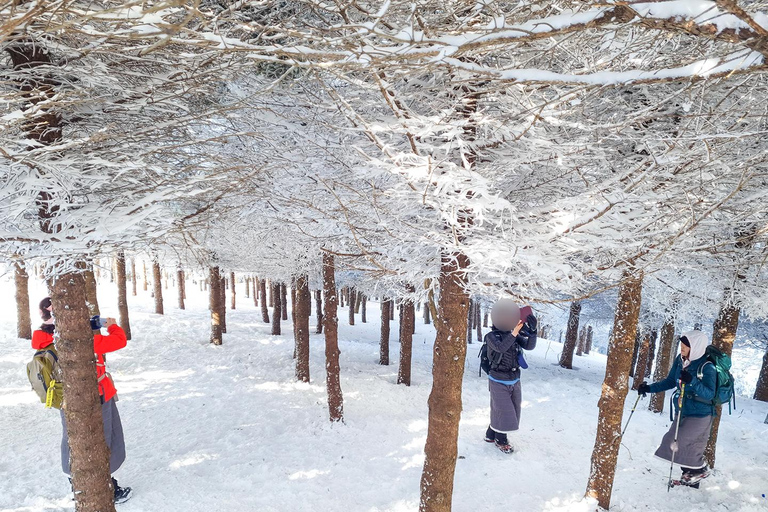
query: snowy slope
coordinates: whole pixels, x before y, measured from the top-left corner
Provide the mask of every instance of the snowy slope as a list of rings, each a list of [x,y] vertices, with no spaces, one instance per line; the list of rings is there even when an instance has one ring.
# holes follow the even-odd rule
[[[123,512],[205,512],[230,510],[268,512],[401,512],[417,510],[431,377],[431,346],[435,330],[418,321],[414,344],[413,386],[396,386],[398,351],[396,321],[392,323],[391,367],[378,366],[378,304],[369,302],[369,323],[348,327],[346,308],[340,311],[340,342],[345,425],[330,425],[324,389],[323,336],[312,335],[311,384],[294,382],[292,326],[284,321],[282,336],[271,336],[252,300],[238,290],[238,309],[227,313],[228,330],[222,347],[208,345],[207,296],[190,282],[186,311],[175,309],[175,289],[166,289],[166,316],[155,315],[148,291],[129,299],[134,340],[126,348],[108,359],[118,390],[128,453],[126,464],[115,475],[122,485],[134,486],[135,498],[117,508]],[[506,456],[482,441],[489,414],[487,380],[477,377],[477,343],[468,348],[453,511],[592,511],[596,505],[582,499],[588,476],[597,416],[597,403],[605,365],[604,355],[576,358],[577,371],[568,371],[554,365],[562,345],[541,339],[523,379],[524,403],[521,430],[511,438],[517,453]],[[668,416],[648,413],[642,400],[624,439],[613,495],[613,511],[767,511],[768,503],[768,425],[763,424],[768,405],[739,396],[738,409],[721,424],[717,472],[702,484],[702,490],[678,489],[666,492],[668,465],[652,456],[669,423]],[[13,287],[7,276],[0,279],[0,454],[0,512],[48,512],[74,509],[67,482],[59,467],[60,418],[57,411],[46,411],[29,388],[23,367],[32,354],[27,341],[16,339]],[[117,316],[114,284],[100,284],[102,314]],[[41,283],[30,283],[33,308],[46,293]],[[747,373],[753,374],[760,361],[754,359]],[[635,400],[634,394],[627,399],[627,412]]]

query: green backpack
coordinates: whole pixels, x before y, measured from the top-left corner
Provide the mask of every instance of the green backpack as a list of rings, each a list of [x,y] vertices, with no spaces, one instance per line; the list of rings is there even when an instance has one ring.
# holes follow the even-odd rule
[[[40,398],[41,402],[45,404],[47,408],[52,408],[61,409],[63,402],[63,388],[60,367],[58,363],[58,356],[55,347],[51,346],[37,351],[34,355],[32,359],[27,365],[27,374],[32,388]]]
[[[712,364],[717,372],[715,393],[714,398],[710,401],[705,400],[694,397],[698,402],[711,403],[713,406],[729,404],[729,415],[731,411],[731,404],[735,409],[735,394],[734,390],[735,380],[733,376],[730,372],[732,362],[730,357],[712,345],[708,345],[705,352],[707,361],[699,367],[697,374],[698,379],[702,379],[704,366],[708,364]]]

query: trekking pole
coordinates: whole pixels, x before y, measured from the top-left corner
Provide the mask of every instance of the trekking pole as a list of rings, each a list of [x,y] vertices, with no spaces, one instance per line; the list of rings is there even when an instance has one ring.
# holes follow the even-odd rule
[[[680,420],[682,411],[683,399],[685,387],[685,383],[682,383],[680,395],[678,401],[678,413],[676,421],[675,433],[674,440],[672,446],[672,453],[670,469],[668,480],[668,493],[672,486],[672,474],[675,456],[678,449],[678,437]]]
[[[623,436],[633,415],[640,400],[643,395],[639,394],[638,395],[637,399],[634,404],[627,421],[621,433],[621,438],[623,438]]]

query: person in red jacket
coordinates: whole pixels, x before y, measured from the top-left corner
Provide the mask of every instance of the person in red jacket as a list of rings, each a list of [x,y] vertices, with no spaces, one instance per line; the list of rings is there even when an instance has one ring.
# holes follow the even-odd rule
[[[104,430],[105,439],[110,452],[110,474],[120,468],[126,457],[125,446],[122,426],[118,410],[116,406],[117,392],[111,377],[106,370],[105,354],[124,348],[127,344],[125,332],[116,322],[114,318],[105,318],[105,324],[109,335],[102,335],[100,327],[92,322],[94,330],[94,352],[97,357],[96,367]],[[37,351],[54,343],[54,318],[50,296],[40,302],[39,308],[43,323],[39,329],[34,331],[32,337],[32,347]],[[65,474],[70,475],[70,454],[65,416],[62,407],[61,416],[63,431],[61,446],[62,468]],[[131,487],[119,487],[117,481],[113,476],[112,480],[115,497],[115,503],[120,503],[128,499]]]

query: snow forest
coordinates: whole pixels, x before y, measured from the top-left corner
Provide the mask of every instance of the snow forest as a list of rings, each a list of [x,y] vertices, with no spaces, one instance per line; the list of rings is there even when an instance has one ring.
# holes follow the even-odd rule
[[[768,510],[768,328],[768,0],[539,1],[267,0],[150,1],[4,0],[0,2],[0,289],[5,313],[0,324],[0,451],[0,511],[68,510],[108,512],[116,510],[101,411],[91,316],[116,316],[128,346],[110,361],[128,439],[126,471],[145,478],[123,510],[375,511],[379,512],[660,510]],[[680,347],[679,334],[696,328],[733,361],[737,406],[718,405],[704,454],[714,473],[699,490],[665,487],[666,470],[651,457],[670,420],[663,392],[641,399],[637,386],[666,378]],[[539,340],[524,376],[523,419],[510,456],[482,443],[489,415],[487,378],[478,378],[478,353],[494,302],[503,297],[534,308]],[[30,392],[24,369],[34,352],[28,344],[38,324],[39,301],[51,297],[64,400],[61,420]],[[72,486],[58,470],[60,423],[67,421]],[[143,383],[185,385],[160,397]],[[190,431],[173,437],[170,414]],[[191,481],[173,480],[168,471],[183,471]],[[194,478],[213,483],[204,495]]]

